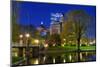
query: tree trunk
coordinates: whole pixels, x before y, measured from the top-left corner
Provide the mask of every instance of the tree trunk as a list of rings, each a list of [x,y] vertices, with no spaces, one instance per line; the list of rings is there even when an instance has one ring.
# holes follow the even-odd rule
[[[78,46],[78,51],[80,51],[80,36],[77,40],[78,44],[77,42]]]
[[[80,34],[77,40],[78,48],[78,62],[80,62],[80,41],[81,37]]]

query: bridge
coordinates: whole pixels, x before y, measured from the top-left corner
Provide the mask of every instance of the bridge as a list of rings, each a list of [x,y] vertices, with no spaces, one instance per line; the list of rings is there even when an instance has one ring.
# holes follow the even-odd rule
[[[12,46],[12,53],[14,54],[16,52],[17,56],[20,57],[24,57],[26,55],[27,51],[30,55],[30,56],[34,57],[32,56],[38,56],[40,48],[40,46],[38,45],[30,45],[32,44],[27,45],[21,44],[23,45],[16,43],[18,44],[12,44],[11,48]],[[16,49],[16,51],[14,53],[13,49]]]
[[[30,48],[39,47],[39,45],[22,45],[16,44],[18,45],[12,45],[12,48],[26,48],[28,46]]]

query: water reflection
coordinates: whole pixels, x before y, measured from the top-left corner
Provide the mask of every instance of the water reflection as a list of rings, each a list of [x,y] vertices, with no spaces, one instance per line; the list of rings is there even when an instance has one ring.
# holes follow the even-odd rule
[[[53,62],[55,65],[55,58],[53,58]]]
[[[63,63],[67,62],[65,61],[67,60],[63,59]]]
[[[68,53],[54,53],[40,54],[37,58],[35,57],[34,59],[34,56],[31,60],[30,58],[30,64],[51,64],[62,63],[66,63],[77,62],[90,61],[95,61],[96,59],[96,53],[94,52],[80,52],[79,55],[80,61],[78,58],[78,53],[76,52],[68,52],[70,53],[66,52]]]
[[[37,58],[34,63],[35,64],[39,64],[39,62]]]
[[[69,55],[69,59],[71,62],[72,58],[72,55]]]
[[[30,62],[31,60],[30,64],[39,64],[39,60],[36,58],[37,59],[31,59]]]

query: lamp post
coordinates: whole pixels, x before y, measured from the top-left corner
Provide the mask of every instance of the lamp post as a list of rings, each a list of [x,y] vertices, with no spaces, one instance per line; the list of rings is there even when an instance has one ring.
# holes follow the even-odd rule
[[[17,44],[16,46],[23,46],[23,35],[21,33],[19,36],[19,45]],[[19,57],[23,57],[23,48],[18,48],[18,55]]]
[[[23,39],[22,41],[23,35],[21,34],[19,35],[20,41],[19,42],[21,46],[23,43]]]
[[[18,36],[21,38],[24,36],[21,34]]]
[[[25,34],[26,40],[26,56],[27,64],[29,64],[29,58],[30,54],[29,49],[30,38],[30,34],[28,33]]]
[[[29,42],[30,34],[28,33],[25,34],[26,40],[26,46],[29,47]]]

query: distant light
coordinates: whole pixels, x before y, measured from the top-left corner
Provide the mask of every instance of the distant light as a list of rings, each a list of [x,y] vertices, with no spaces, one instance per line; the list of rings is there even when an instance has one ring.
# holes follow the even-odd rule
[[[62,44],[63,48],[65,45],[66,44]]]
[[[30,34],[28,33],[24,35],[28,38],[29,36],[30,38]]]
[[[70,44],[72,41],[69,41]]]
[[[55,58],[53,58],[53,63],[55,63]]]
[[[16,55],[13,56],[18,57],[18,54],[17,53],[13,53]]]
[[[47,48],[48,46],[48,44],[45,44],[44,47]]]
[[[33,41],[37,44],[39,43],[39,40],[37,39]]]
[[[46,56],[44,56],[43,58],[44,62],[46,60]]]
[[[69,56],[69,60],[71,61],[72,60],[72,56],[70,54]]]
[[[66,61],[64,58],[63,60],[64,64]]]
[[[35,64],[39,64],[39,60],[37,58],[34,63]]]
[[[66,39],[62,39],[65,41],[66,41]]]
[[[82,53],[80,53],[80,59],[84,58],[82,57]]]
[[[53,44],[54,47],[56,44]]]
[[[43,22],[41,22],[41,25],[43,25]]]
[[[18,36],[21,38],[24,36],[22,34]]]
[[[95,44],[95,39],[94,41],[92,41],[88,44]]]

